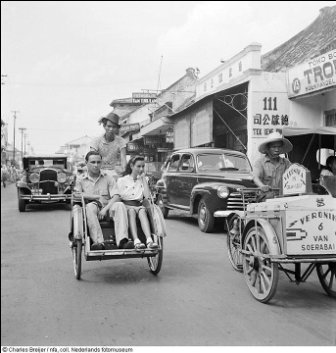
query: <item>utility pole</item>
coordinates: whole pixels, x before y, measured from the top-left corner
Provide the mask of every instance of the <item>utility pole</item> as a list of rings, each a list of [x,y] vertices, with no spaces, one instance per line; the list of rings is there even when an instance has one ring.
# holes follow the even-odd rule
[[[23,155],[26,155],[26,151],[27,141],[27,133],[24,133],[24,151]]]
[[[16,113],[20,112],[15,110],[11,112],[15,113],[14,114],[14,119],[13,134],[13,162],[15,165],[15,129],[16,117]]]
[[[19,129],[21,133],[21,159],[24,155],[24,150],[23,146],[24,146],[23,142],[24,130],[25,132],[26,128],[19,128]]]

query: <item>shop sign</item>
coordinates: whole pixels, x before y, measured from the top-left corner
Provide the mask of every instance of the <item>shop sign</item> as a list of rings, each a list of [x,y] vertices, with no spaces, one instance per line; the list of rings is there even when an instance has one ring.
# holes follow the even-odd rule
[[[294,97],[332,87],[336,87],[336,51],[335,49],[287,70],[287,89],[289,97]]]
[[[281,92],[276,93],[270,92],[252,92],[253,107],[253,111],[254,111],[252,123],[252,137],[265,137],[270,134],[277,131],[281,133],[283,127],[289,126],[289,117],[288,113],[289,109],[288,98],[285,92],[281,93]]]
[[[135,92],[133,93],[132,94],[132,102],[135,103],[139,103],[143,104],[152,103],[156,101],[157,95],[156,93],[144,92]]]
[[[128,132],[136,133],[140,131],[140,124],[138,123],[135,123],[131,124],[127,124],[121,125],[120,130],[120,134],[121,134],[130,133]]]
[[[142,143],[135,141],[131,141],[126,144],[126,153],[129,154],[138,154],[143,153],[143,151],[144,147]]]
[[[157,151],[156,147],[152,148],[154,147],[149,147],[145,146],[143,149],[144,154],[147,155],[155,155],[155,154]]]
[[[144,144],[146,145],[150,145],[154,144],[156,145],[161,144],[165,142],[165,137],[159,136],[144,136]]]

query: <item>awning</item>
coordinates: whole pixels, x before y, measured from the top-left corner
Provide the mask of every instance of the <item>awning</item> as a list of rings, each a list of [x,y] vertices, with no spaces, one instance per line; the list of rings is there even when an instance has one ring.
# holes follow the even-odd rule
[[[325,127],[305,128],[287,127],[283,127],[282,132],[283,136],[291,136],[304,135],[311,134],[330,135],[336,135],[336,128],[334,127]]]
[[[166,133],[173,125],[173,122],[167,117],[163,117],[159,119],[154,121],[147,125],[141,128],[140,134],[143,136],[148,135],[162,135]]]

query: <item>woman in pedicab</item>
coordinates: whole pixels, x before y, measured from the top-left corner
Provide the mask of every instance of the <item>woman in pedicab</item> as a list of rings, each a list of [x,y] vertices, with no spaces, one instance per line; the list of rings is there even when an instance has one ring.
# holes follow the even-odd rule
[[[146,249],[144,248],[157,249],[159,245],[152,240],[150,226],[147,214],[146,209],[143,205],[143,201],[145,197],[146,191],[148,196],[148,190],[146,190],[147,184],[144,173],[145,162],[143,156],[135,156],[129,160],[123,177],[118,179],[117,183],[120,196],[127,209],[129,224],[134,243],[134,248],[137,250]],[[146,245],[141,242],[138,236],[136,220],[137,216],[139,218],[143,232],[146,238]]]

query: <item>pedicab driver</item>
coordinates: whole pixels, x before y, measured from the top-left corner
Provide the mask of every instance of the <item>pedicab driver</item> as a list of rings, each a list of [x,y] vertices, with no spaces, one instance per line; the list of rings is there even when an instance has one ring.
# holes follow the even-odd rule
[[[90,147],[90,149],[100,153],[102,157],[102,170],[107,174],[113,175],[116,179],[121,176],[126,167],[126,141],[122,137],[118,136],[120,127],[119,120],[119,116],[111,111],[106,117],[102,117],[99,121],[100,125],[102,122],[105,132],[105,134],[92,140]]]
[[[282,136],[279,132],[275,132],[268,135],[268,137],[259,145],[258,149],[260,153],[265,154],[256,161],[253,169],[254,181],[257,185],[265,194],[265,198],[273,198],[277,192],[271,190],[273,189],[282,189],[282,177],[285,171],[292,163],[286,158],[279,156],[282,154],[290,152],[293,147],[290,141]]]
[[[124,244],[128,242],[128,227],[127,212],[124,204],[118,200],[120,200],[116,181],[112,176],[101,173],[102,157],[98,152],[90,151],[85,157],[87,172],[82,178],[78,179],[74,191],[74,196],[80,197],[81,192],[85,198],[92,201],[86,205],[87,224],[93,243],[90,250],[104,250],[106,247],[104,243],[104,239],[101,227],[100,228],[99,220],[104,218],[109,211],[114,213],[115,234],[117,243],[114,247],[109,244],[109,249],[117,248],[120,243]]]

